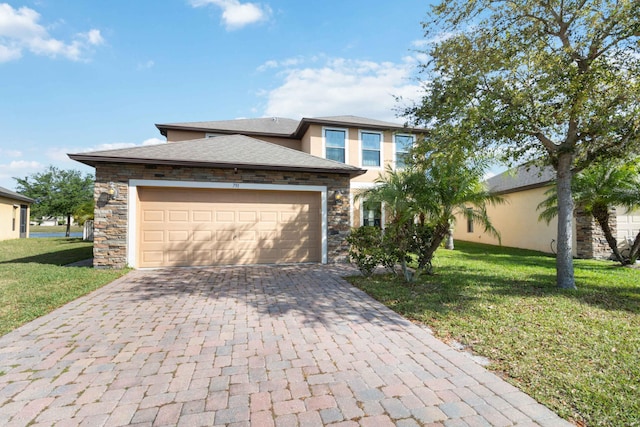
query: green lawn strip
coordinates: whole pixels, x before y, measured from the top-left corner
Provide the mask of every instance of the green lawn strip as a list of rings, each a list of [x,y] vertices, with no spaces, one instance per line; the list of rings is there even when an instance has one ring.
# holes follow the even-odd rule
[[[0,335],[3,335],[21,325],[47,313],[118,278],[127,272],[126,270],[97,270],[92,268],[64,267],[63,265],[91,257],[91,242],[84,242],[79,239],[21,239],[0,242]]]
[[[35,238],[31,239],[18,239],[3,241],[0,242],[0,267],[6,263],[24,263],[33,262],[44,264],[64,265],[93,257],[92,242],[83,241],[78,238]]]
[[[474,351],[492,360],[490,368],[504,374],[506,379],[566,418],[585,422],[589,425],[640,425],[640,362],[640,270],[618,267],[611,262],[575,260],[578,291],[562,291],[555,288],[555,260],[543,254],[528,251],[457,242],[457,251],[438,250],[435,262],[435,276],[424,277],[421,283],[411,286],[392,276],[350,277],[351,282],[405,317],[427,324],[445,341],[453,339],[466,345]]]
[[[31,225],[29,228],[30,233],[58,233],[66,231],[66,225],[47,226],[43,226]],[[79,232],[83,231],[83,227],[74,225],[70,226],[70,232]]]

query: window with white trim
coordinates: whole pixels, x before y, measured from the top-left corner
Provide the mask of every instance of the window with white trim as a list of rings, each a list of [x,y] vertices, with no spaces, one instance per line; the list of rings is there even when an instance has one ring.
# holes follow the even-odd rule
[[[374,226],[380,228],[382,227],[382,206],[381,202],[375,202],[364,200],[362,204],[362,226]]]
[[[408,160],[408,154],[414,143],[415,140],[413,135],[408,135],[397,134],[394,135],[395,153],[395,162],[396,168],[405,168]]]
[[[382,163],[382,157],[381,153],[382,143],[382,135],[378,133],[361,131],[360,134],[362,154],[361,155],[363,167],[380,167]]]
[[[325,158],[331,160],[337,161],[342,163],[346,163],[346,130],[332,129],[324,129],[325,149]]]

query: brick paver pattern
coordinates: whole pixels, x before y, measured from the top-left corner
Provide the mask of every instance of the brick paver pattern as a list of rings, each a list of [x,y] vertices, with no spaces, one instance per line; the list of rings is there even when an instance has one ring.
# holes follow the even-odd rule
[[[89,295],[79,299],[0,338],[0,425],[11,426],[116,426],[127,425],[154,426],[323,426],[450,426],[569,425],[550,410],[480,366],[474,360],[433,337],[429,330],[407,321],[340,278],[356,272],[348,266],[297,265],[200,268],[135,271]]]

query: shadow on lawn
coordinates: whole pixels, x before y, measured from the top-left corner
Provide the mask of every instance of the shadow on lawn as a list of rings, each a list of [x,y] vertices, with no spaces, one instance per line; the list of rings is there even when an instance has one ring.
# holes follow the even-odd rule
[[[86,247],[79,247],[67,249],[57,250],[51,252],[43,253],[36,255],[19,258],[6,259],[6,260],[0,262],[0,264],[28,263],[32,263],[54,265],[65,265],[92,257],[92,246]],[[74,238],[68,238],[61,244],[69,244],[73,243],[77,244],[82,239]],[[57,240],[63,240],[62,238]]]
[[[539,298],[559,296],[593,306],[608,310],[621,310],[640,314],[640,284],[627,279],[625,284],[620,284],[614,276],[626,274],[624,267],[603,261],[584,261],[576,260],[575,271],[577,290],[565,290],[557,288],[556,281],[555,258],[545,254],[518,250],[513,250],[514,254],[499,251],[488,252],[476,247],[464,245],[462,250],[456,255],[457,265],[448,265],[436,270],[436,275],[424,279],[429,283],[441,283],[445,293],[461,295],[473,295],[475,286],[484,289],[485,298],[491,299],[491,295],[500,296],[534,297]],[[464,267],[464,260],[480,262],[487,267],[480,270],[474,270]],[[611,284],[603,285],[596,281],[598,275],[609,278]],[[505,251],[511,251],[511,248],[506,248]]]

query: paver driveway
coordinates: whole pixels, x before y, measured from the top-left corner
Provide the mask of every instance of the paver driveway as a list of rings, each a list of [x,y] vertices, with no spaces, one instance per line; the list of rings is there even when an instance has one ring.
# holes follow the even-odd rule
[[[426,330],[407,321],[342,280],[339,275],[354,272],[349,267],[311,265],[176,269],[136,272],[0,338],[0,425],[9,425],[211,425],[302,426],[325,425],[355,426],[476,425],[566,425],[552,412],[487,371],[465,355],[438,341]]]

